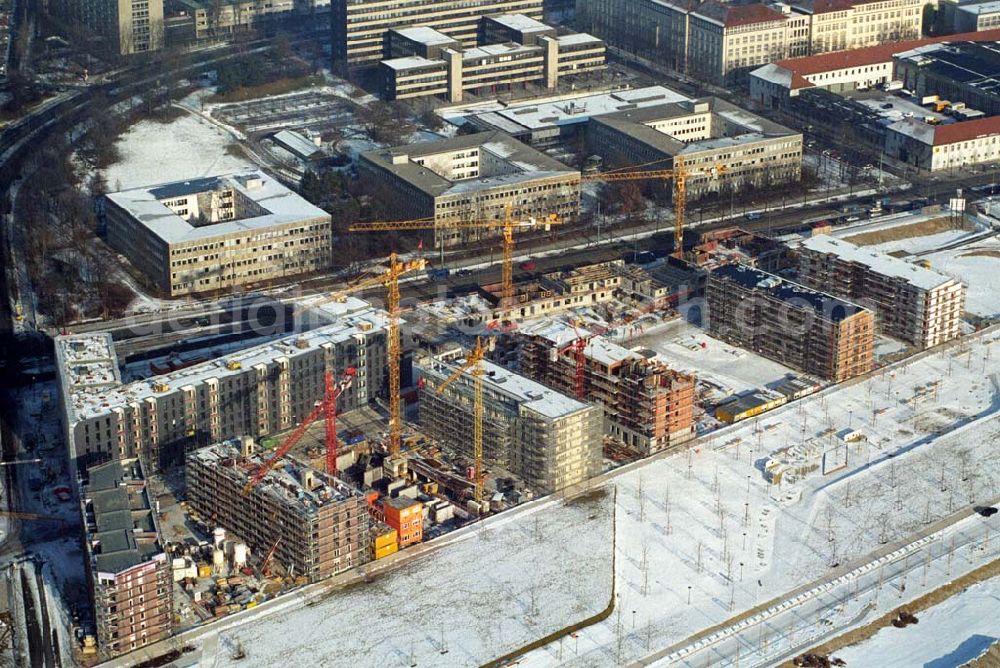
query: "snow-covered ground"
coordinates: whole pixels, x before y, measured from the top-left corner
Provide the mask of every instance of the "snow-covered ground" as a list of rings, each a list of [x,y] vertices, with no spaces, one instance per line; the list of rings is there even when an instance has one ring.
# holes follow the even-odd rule
[[[977,657],[1000,638],[1000,577],[976,584],[949,599],[918,614],[919,623],[902,628],[887,627],[868,640],[840,651],[835,654],[846,661],[848,666],[878,666],[882,668],[908,668],[912,666],[924,666],[930,668],[956,668]]]
[[[105,170],[106,181],[112,190],[126,189],[180,180],[237,172],[255,167],[249,160],[227,153],[226,148],[234,141],[223,130],[194,115],[184,115],[168,123],[141,121],[128,130],[117,143],[122,158]]]
[[[636,610],[636,631],[628,621],[620,654],[617,640],[622,633],[610,620],[579,632],[580,655],[570,665],[596,666],[637,659],[764,601],[828,574],[833,566],[861,558],[887,543],[901,540],[964,505],[996,497],[1000,466],[992,446],[1000,436],[1000,391],[994,379],[986,379],[991,359],[1000,353],[996,329],[968,347],[922,357],[868,380],[835,388],[717,433],[691,452],[642,464],[615,478],[619,499],[618,544],[618,582],[625,611]],[[834,433],[848,428],[861,431],[868,439],[848,448],[848,467],[823,475],[823,461],[833,462],[833,451],[842,444]],[[762,470],[770,457],[786,463],[785,479],[780,486],[767,482]],[[554,646],[530,654],[526,665],[556,665]]]
[[[781,379],[790,373],[794,373],[792,369],[743,349],[731,346],[706,334],[704,330],[682,321],[676,321],[676,327],[649,335],[633,338],[627,345],[632,348],[637,346],[654,350],[672,367],[678,370],[695,374],[700,381],[709,381],[723,388],[721,394],[729,394],[760,387]]]
[[[980,231],[950,230],[940,233],[897,240],[871,246],[872,250],[888,254],[897,253],[906,253],[912,255],[936,250],[943,246],[958,242],[964,239],[978,235]]]
[[[223,631],[202,646],[201,666],[286,665],[289,657],[301,666],[477,666],[533,640],[606,609],[612,592],[611,562],[613,493],[600,493],[564,503],[538,505],[534,511],[502,515],[488,525],[468,528],[450,544],[394,572],[320,599],[310,607],[270,616]],[[232,659],[234,646],[246,651],[246,660]]]
[[[603,666],[631,662],[772,598],[829,575],[835,566],[861,559],[886,544],[902,540],[962,508],[997,497],[1000,463],[993,450],[1000,436],[1000,383],[994,370],[1000,351],[1000,329],[991,329],[946,350],[918,356],[870,378],[836,387],[714,434],[689,451],[638,462],[603,479],[605,489],[617,488],[617,605],[621,613],[523,657],[522,666]],[[303,652],[333,651],[342,663],[395,665],[418,653],[417,665],[471,665],[520,641],[543,635],[543,623],[528,624],[525,601],[534,587],[548,630],[592,613],[607,594],[609,531],[583,524],[579,508],[552,499],[539,502],[529,514],[515,511],[486,522],[493,536],[487,544],[471,535],[369,586],[355,588],[311,608],[282,610],[281,620],[263,619],[225,632],[217,647],[229,647],[236,636],[253,660],[274,661],[295,644],[293,627],[319,630]],[[376,638],[364,635],[346,621],[347,610],[387,610]],[[866,439],[846,446],[836,434],[848,429],[862,433]],[[434,653],[442,628],[451,652],[445,661]],[[773,484],[763,470],[773,463],[783,473],[780,484]],[[542,523],[544,540],[536,543],[535,519]],[[846,451],[847,466],[834,468]]]
[[[943,251],[925,256],[933,268],[962,280],[968,284],[966,311],[991,318],[1000,316],[1000,241],[995,238],[951,250]]]

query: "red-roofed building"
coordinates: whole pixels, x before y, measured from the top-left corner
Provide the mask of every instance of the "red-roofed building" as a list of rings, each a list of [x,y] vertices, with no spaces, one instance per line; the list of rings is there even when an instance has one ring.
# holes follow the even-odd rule
[[[1000,160],[1000,116],[996,116],[940,125],[930,125],[917,118],[907,118],[888,127],[885,146],[887,155],[918,168],[931,171],[939,171]]]
[[[709,0],[690,13],[688,53],[689,73],[702,79],[719,83],[726,83],[749,68],[784,57],[787,53],[787,29],[788,15],[761,4],[735,6]]]
[[[756,103],[769,108],[777,108],[783,106],[789,97],[794,97],[804,88],[818,87],[841,92],[872,87],[894,80],[895,72],[894,56],[918,47],[936,43],[966,41],[1000,41],[1000,30],[991,30],[971,33],[888,43],[864,48],[777,61],[754,70],[750,76],[750,98]]]
[[[613,45],[659,65],[684,71],[703,80],[724,84],[743,77],[751,68],[791,57],[862,47],[920,37],[922,0],[789,0],[784,3],[731,4],[722,0],[707,0],[699,4],[684,0],[579,0],[577,18],[581,28],[604,39]]]

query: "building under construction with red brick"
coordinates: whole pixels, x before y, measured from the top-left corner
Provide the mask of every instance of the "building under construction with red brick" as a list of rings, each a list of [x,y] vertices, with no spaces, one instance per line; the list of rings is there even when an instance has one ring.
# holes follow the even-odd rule
[[[546,321],[522,329],[519,357],[522,373],[570,395],[599,404],[604,410],[605,434],[644,454],[654,453],[690,439],[695,435],[694,413],[695,378],[672,369],[660,360],[647,358],[603,338],[556,321]]]
[[[256,485],[244,492],[247,484],[267,457],[254,454],[252,439],[244,438],[221,443],[189,453],[185,469],[188,502],[195,511],[245,540],[255,554],[267,555],[287,573],[316,581],[371,561],[370,527],[371,523],[365,496],[358,490],[332,476],[287,458],[277,463]]]

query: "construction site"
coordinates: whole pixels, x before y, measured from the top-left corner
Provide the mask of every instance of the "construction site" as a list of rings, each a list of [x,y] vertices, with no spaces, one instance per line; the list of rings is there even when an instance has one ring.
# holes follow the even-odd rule
[[[400,216],[423,216],[409,220],[356,222],[345,228],[351,234],[383,235],[390,247],[416,245],[416,251],[391,253],[342,285],[285,300],[296,331],[215,356],[198,350],[148,365],[155,377],[130,381],[111,333],[64,334],[55,340],[62,430],[81,481],[94,575],[87,584],[95,615],[84,651],[107,659],[154,645],[178,631],[240,621],[290,600],[321,604],[346,584],[365,583],[443,545],[490,533],[494,516],[517,518],[542,508],[531,536],[510,539],[540,546],[558,534],[578,563],[598,567],[596,546],[581,553],[565,526],[553,526],[555,514],[595,528],[594,540],[614,542],[615,512],[593,481],[626,473],[641,517],[647,512],[638,460],[677,464],[719,433],[734,432],[790,404],[872,371],[884,350],[945,343],[957,335],[964,296],[962,283],[876,252],[859,252],[810,229],[811,239],[790,241],[732,226],[685,230],[688,177],[707,188],[732,168],[709,160],[688,168],[678,154],[668,170],[652,164],[594,173],[566,170],[539,152],[493,135],[368,152],[366,169],[380,177]],[[555,227],[575,224],[581,185],[668,182],[673,216],[662,249],[539,268],[519,251]],[[829,432],[817,441],[772,456],[766,473],[776,485],[848,468],[848,445],[828,448]],[[450,276],[432,257],[463,259],[453,246],[492,243],[501,251],[467,290],[440,289],[433,298],[413,298],[407,288]],[[597,615],[614,589],[614,573],[564,597],[574,610]],[[123,587],[130,592],[138,570],[141,626],[115,629],[110,602]],[[479,662],[512,644],[500,625],[493,636],[459,650]],[[890,314],[892,278],[909,278],[907,323]],[[534,588],[510,593],[531,626],[544,627]],[[743,528],[765,503],[739,473],[726,482],[748,485]],[[224,650],[233,661],[252,652],[246,636],[234,636]],[[641,590],[650,591],[648,554],[626,568],[643,570]],[[722,540],[727,582],[733,580],[732,546]],[[879,279],[885,287],[874,301],[858,295]],[[942,319],[919,331],[919,315],[930,310]],[[720,519],[720,533],[738,532],[733,516]],[[670,491],[663,490],[662,513],[670,528]],[[543,497],[567,500],[557,513]],[[515,625],[517,639],[528,639],[530,629]],[[424,256],[423,239],[436,248]],[[410,185],[427,191],[414,198]]]

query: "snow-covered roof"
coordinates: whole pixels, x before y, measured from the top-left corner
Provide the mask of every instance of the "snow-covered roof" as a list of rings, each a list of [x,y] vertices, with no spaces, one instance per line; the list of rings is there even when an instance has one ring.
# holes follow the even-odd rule
[[[553,178],[570,178],[579,172],[499,131],[460,135],[452,138],[366,152],[362,156],[361,162],[376,165],[434,197],[489,189],[501,185]],[[493,155],[496,159],[505,163],[507,168],[465,179],[453,179],[415,161],[425,157],[445,154],[454,151],[478,150]]]
[[[602,39],[586,33],[574,33],[572,34],[563,35],[556,38],[560,45],[561,46],[567,46],[592,43],[602,43]]]
[[[575,328],[560,320],[545,319],[526,325],[522,325],[518,330],[524,335],[542,337],[560,347],[568,346],[580,336],[587,336],[591,333],[580,327]],[[607,366],[615,365],[625,360],[642,358],[639,354],[629,350],[601,336],[592,336],[587,342],[584,352],[584,356]]]
[[[469,49],[462,52],[462,57],[463,61],[511,56],[536,52],[541,54],[541,48],[533,45],[523,45],[511,42],[512,43],[485,45]]]
[[[167,243],[182,243],[202,240],[240,232],[248,232],[273,227],[290,225],[314,219],[329,219],[329,214],[309,202],[271,177],[257,169],[239,174],[216,176],[132,189],[109,194],[107,199],[144,225]],[[173,198],[217,191],[224,189],[232,189],[253,202],[265,211],[262,215],[205,225],[194,225],[165,205],[164,201]]]
[[[435,59],[428,59],[421,56],[407,56],[397,58],[382,60],[380,64],[393,70],[402,71],[420,68],[437,68],[442,70],[446,69],[446,64],[444,61]]]
[[[667,155],[687,154],[768,140],[778,137],[790,137],[801,136],[784,126],[740,108],[720,98],[708,97],[686,102],[671,104],[663,104],[618,112],[596,118],[594,122],[608,127]],[[705,113],[711,113],[712,135],[716,134],[715,125],[721,120],[737,127],[726,127],[726,136],[684,141],[655,126],[662,121],[674,120]]]
[[[625,110],[687,101],[691,99],[666,87],[657,85],[646,87],[577,97],[549,102],[511,105],[505,109],[486,112],[476,116],[489,125],[511,132],[527,129],[532,130],[554,126],[588,122],[589,118]]]
[[[307,159],[316,154],[321,152],[321,149],[312,141],[300,133],[292,130],[282,130],[273,135],[274,140],[301,158]]]
[[[520,32],[539,32],[552,30],[552,28],[537,20],[523,14],[507,14],[496,16],[490,16],[489,19],[510,29]]]
[[[560,393],[535,381],[489,361],[483,360],[480,364],[484,372],[483,376],[484,392],[491,397],[499,397],[551,419],[561,418],[592,407],[590,405]],[[436,359],[431,359],[420,365],[422,371],[445,379],[459,366],[466,361],[462,358],[450,363],[446,363]],[[468,369],[462,376],[462,380],[466,386],[470,386],[473,381],[472,369]]]
[[[58,369],[65,391],[64,400],[68,424],[106,414],[117,408],[132,404],[177,388],[240,373],[256,364],[267,364],[279,357],[294,357],[328,343],[339,343],[359,334],[386,328],[389,321],[386,314],[360,299],[349,297],[342,302],[327,303],[311,310],[331,320],[331,324],[264,344],[167,374],[123,385],[118,370],[118,364],[110,334],[105,333],[58,336],[55,340]]]
[[[934,271],[892,256],[857,246],[847,241],[826,235],[811,236],[802,242],[802,247],[815,252],[832,254],[847,262],[851,262],[863,265],[880,275],[900,279],[916,287],[928,290],[956,281],[951,278]]]
[[[979,15],[1000,12],[1000,1],[994,0],[995,1],[960,6],[956,8],[959,11],[971,14]]]
[[[430,46],[433,45],[450,44],[455,42],[455,39],[430,27],[424,26],[397,28],[392,31],[409,40]]]

